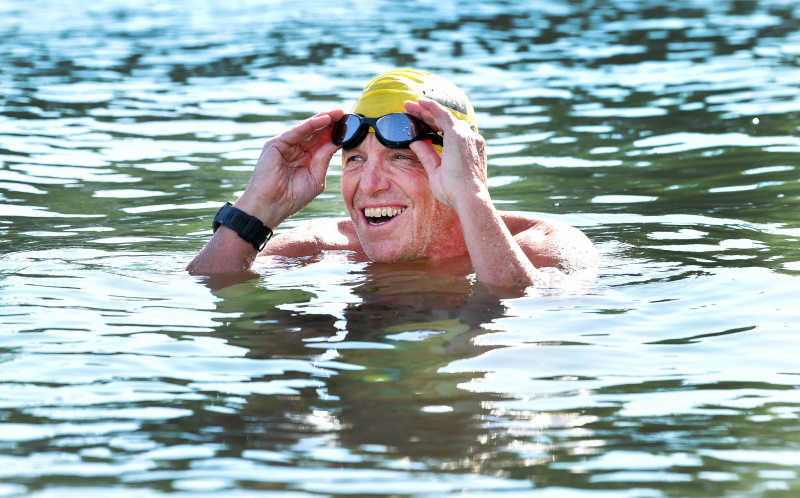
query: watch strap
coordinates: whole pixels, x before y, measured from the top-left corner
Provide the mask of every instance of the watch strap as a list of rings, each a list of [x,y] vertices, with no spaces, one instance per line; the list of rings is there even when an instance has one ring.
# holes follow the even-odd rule
[[[215,233],[221,224],[233,230],[244,240],[252,244],[255,250],[260,252],[273,235],[273,231],[262,223],[259,219],[233,206],[229,201],[219,209],[214,219],[212,227]]]

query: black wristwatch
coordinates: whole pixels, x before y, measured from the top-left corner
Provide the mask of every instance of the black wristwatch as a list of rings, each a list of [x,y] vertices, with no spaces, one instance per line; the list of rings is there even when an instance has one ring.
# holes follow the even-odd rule
[[[226,202],[217,213],[214,219],[212,227],[215,233],[221,224],[233,230],[243,239],[252,244],[256,251],[261,252],[274,233],[270,228],[266,226],[257,218],[248,214],[233,206],[230,202]]]

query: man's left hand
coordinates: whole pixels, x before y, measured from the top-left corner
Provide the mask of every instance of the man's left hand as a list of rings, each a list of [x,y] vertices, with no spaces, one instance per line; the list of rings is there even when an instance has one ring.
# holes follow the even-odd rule
[[[444,143],[441,157],[431,144],[421,141],[413,142],[410,147],[418,157],[428,175],[431,189],[436,198],[445,205],[457,210],[459,201],[488,195],[487,180],[487,166],[486,143],[482,136],[472,130],[466,122],[458,119],[444,107],[433,100],[422,98],[417,102],[409,101],[405,103],[406,112],[419,118],[435,130],[443,134]]]

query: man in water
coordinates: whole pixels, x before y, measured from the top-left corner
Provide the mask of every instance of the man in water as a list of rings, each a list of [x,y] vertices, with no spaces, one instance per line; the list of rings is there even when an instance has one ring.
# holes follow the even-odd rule
[[[551,275],[540,268],[554,267],[568,273],[598,266],[599,256],[589,239],[580,231],[564,224],[540,220],[526,214],[502,212],[495,208],[488,192],[485,141],[478,133],[474,110],[464,93],[448,81],[422,71],[394,70],[369,81],[350,115],[340,110],[321,112],[266,142],[245,192],[232,204],[223,205],[214,221],[214,236],[187,267],[191,273],[207,275],[248,270],[258,255],[301,257],[332,250],[348,250],[380,262],[468,257],[478,280],[490,286],[509,287],[548,286]],[[283,232],[270,240],[274,228],[315,199],[325,188],[327,170],[333,155],[342,147],[342,196],[351,218],[334,221],[317,221]]]

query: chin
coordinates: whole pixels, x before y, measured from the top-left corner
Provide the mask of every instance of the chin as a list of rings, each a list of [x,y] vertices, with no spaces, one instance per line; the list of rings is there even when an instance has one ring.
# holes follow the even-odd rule
[[[422,256],[413,254],[408,254],[408,249],[401,247],[386,247],[389,245],[381,242],[372,244],[362,241],[362,248],[369,259],[375,262],[389,262],[408,261],[418,259]]]

